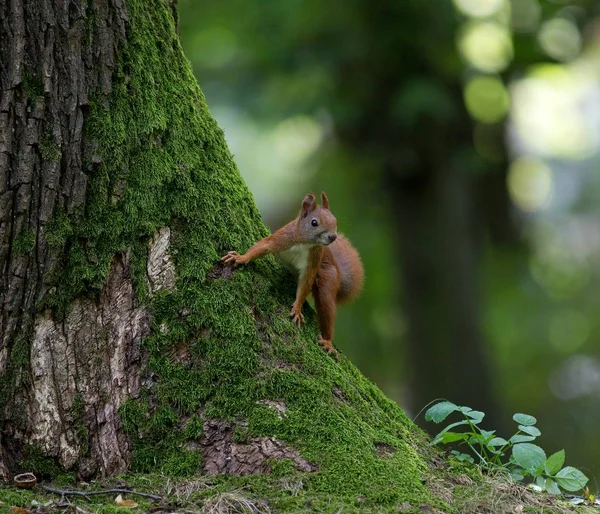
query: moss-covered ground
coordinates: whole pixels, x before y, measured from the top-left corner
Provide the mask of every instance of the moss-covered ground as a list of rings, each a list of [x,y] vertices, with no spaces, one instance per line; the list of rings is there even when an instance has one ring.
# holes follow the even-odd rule
[[[21,490],[0,485],[0,514],[26,514],[23,510],[40,514],[60,511],[99,514],[157,512],[171,512],[209,514],[245,514],[308,513],[333,514],[338,512],[375,514],[380,513],[524,514],[592,514],[598,512],[598,507],[590,505],[572,505],[567,500],[533,492],[502,477],[481,477],[479,481],[470,481],[464,475],[458,483],[451,484],[438,476],[429,484],[448,500],[448,505],[441,509],[424,505],[417,507],[403,501],[394,505],[366,505],[361,497],[353,503],[331,494],[313,492],[307,487],[302,476],[291,478],[259,476],[243,477],[203,477],[174,479],[163,475],[137,474],[117,477],[89,484],[70,484],[63,481],[52,486],[62,490],[96,491],[117,488],[160,496],[159,500],[148,499],[131,493],[110,493],[86,497],[66,495],[62,500],[60,494],[46,492],[38,487],[33,490]],[[134,501],[138,506],[131,508],[120,507],[116,502],[117,494],[126,500]]]
[[[168,1],[128,0],[127,44],[121,49],[110,96],[96,96],[85,124],[86,138],[95,145],[95,156],[85,165],[90,177],[85,209],[73,213],[57,212],[45,228],[49,244],[66,249],[62,265],[50,279],[55,283],[38,306],[62,317],[76,297],[97,295],[105,283],[111,260],[118,252],[132,252],[134,282],[139,300],[151,309],[154,331],[144,342],[153,386],[121,407],[123,425],[133,444],[132,476],[125,479],[131,487],[157,491],[183,507],[187,500],[200,509],[220,494],[239,495],[278,512],[375,512],[418,511],[422,505],[445,512],[456,510],[431,484],[436,472],[446,481],[446,471],[432,469],[432,457],[424,434],[344,357],[338,363],[318,349],[315,316],[307,307],[305,326],[299,330],[287,319],[295,289],[294,281],[270,256],[228,275],[218,260],[228,250],[244,251],[267,232],[249,193],[181,50]],[[236,442],[264,436],[274,437],[299,450],[303,458],[316,465],[316,471],[301,474],[287,461],[272,462],[273,474],[242,477],[198,478],[202,455],[190,444],[200,439],[205,418],[225,420],[236,427]],[[150,296],[145,271],[148,241],[163,226],[172,227],[171,253],[177,273],[176,288]],[[14,506],[30,507],[33,499],[42,503],[55,496],[0,488],[1,510]],[[117,512],[111,500],[94,497],[92,511]],[[284,416],[260,401],[272,400],[286,404]],[[42,459],[28,462],[29,471],[48,473],[34,468],[48,463]],[[24,235],[22,247],[29,250],[30,240]],[[140,499],[141,510],[151,506]]]

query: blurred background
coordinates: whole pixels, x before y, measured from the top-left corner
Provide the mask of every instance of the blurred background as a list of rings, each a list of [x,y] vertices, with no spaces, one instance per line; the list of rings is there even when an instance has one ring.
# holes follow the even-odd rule
[[[440,397],[487,412],[484,428],[500,428],[500,435],[512,435],[514,411],[536,415],[542,434],[540,444],[549,454],[565,447],[568,465],[578,466],[591,478],[590,487],[597,492],[600,478],[600,172],[600,0],[225,0],[179,0],[180,31],[187,56],[267,224],[274,230],[296,216],[304,193],[327,191],[340,231],[348,235],[363,256],[367,279],[361,299],[339,311],[335,344],[370,378],[414,416],[430,401]]]

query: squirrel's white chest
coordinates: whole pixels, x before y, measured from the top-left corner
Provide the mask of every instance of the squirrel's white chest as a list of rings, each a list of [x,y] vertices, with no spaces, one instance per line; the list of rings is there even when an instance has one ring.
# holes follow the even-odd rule
[[[299,276],[303,275],[308,266],[309,260],[309,252],[313,245],[303,245],[299,244],[292,247],[279,253],[278,256],[284,265]]]

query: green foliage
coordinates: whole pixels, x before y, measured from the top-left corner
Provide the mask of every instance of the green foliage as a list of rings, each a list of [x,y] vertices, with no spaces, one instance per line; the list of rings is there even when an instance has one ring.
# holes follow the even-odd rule
[[[75,473],[63,471],[56,459],[46,456],[42,448],[30,445],[24,448],[23,458],[20,464],[20,470],[24,472],[32,472],[40,479],[46,479],[51,478],[58,483],[71,483],[75,481]]]
[[[24,73],[23,76],[22,88],[30,102],[33,103],[44,96],[44,90],[43,81],[40,75],[33,75],[29,73]]]
[[[447,401],[442,401],[429,408],[425,414],[425,419],[438,424],[444,421],[453,413],[460,413],[463,419],[448,425],[434,437],[431,444],[449,444],[454,443],[468,447],[472,455],[453,450],[450,452],[461,461],[475,462],[474,455],[479,466],[488,471],[503,470],[509,472],[514,479],[519,481],[527,477],[534,479],[537,486],[552,494],[561,494],[561,489],[572,492],[583,489],[589,479],[578,469],[571,467],[562,467],[565,460],[565,451],[561,450],[547,457],[542,448],[530,442],[542,434],[535,425],[537,421],[535,417],[525,414],[517,413],[512,418],[518,425],[518,430],[508,440],[496,436],[494,431],[486,431],[479,426],[485,414],[464,406],[459,406]],[[460,432],[452,431],[457,427],[464,427]]]
[[[35,247],[36,241],[36,237],[35,232],[27,230],[27,231],[22,232],[15,237],[13,241],[13,248],[14,252],[18,255],[24,255],[30,253]]]
[[[0,405],[4,405],[8,403],[9,399],[13,397],[14,393],[17,388],[24,388],[28,386],[30,380],[29,367],[30,357],[29,350],[30,332],[27,327],[23,327],[20,333],[16,336],[9,354],[6,372],[0,376]],[[21,409],[15,413],[19,416],[26,416],[26,412]],[[1,427],[4,414],[3,409],[0,409],[0,425]]]
[[[51,162],[59,162],[61,155],[61,150],[59,145],[56,141],[52,133],[46,130],[42,135],[39,145],[40,152],[44,160]]]

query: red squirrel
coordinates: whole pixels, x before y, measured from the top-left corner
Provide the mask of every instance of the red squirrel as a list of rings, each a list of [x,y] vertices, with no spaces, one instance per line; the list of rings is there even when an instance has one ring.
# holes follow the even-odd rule
[[[314,298],[321,334],[318,344],[329,354],[333,354],[337,359],[337,352],[333,346],[334,325],[336,314],[336,304],[345,303],[355,298],[363,287],[364,271],[358,252],[343,235],[337,233],[337,220],[329,209],[329,201],[324,191],[321,195],[322,205],[318,206],[314,193],[310,193],[305,196],[298,217],[267,237],[255,243],[245,254],[241,255],[234,251],[229,252],[221,259],[226,263],[231,263],[235,266],[247,263],[257,258],[271,253],[277,254],[281,261],[298,276],[297,292],[290,315],[298,327],[303,320],[302,307],[308,295],[312,292]]]

